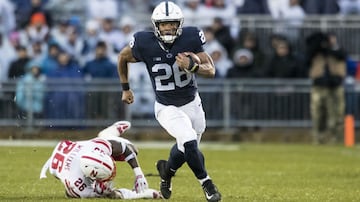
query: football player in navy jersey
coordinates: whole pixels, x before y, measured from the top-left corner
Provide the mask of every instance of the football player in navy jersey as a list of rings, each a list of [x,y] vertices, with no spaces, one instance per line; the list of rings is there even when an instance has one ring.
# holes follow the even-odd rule
[[[148,71],[156,97],[155,108],[155,117],[163,128],[172,136],[176,139],[176,143],[171,149],[168,160],[159,160],[156,166],[161,177],[160,188],[163,197],[167,199],[171,197],[171,179],[177,170],[186,162],[191,169],[203,188],[207,201],[221,201],[221,195],[206,171],[204,163],[204,157],[198,147],[202,134],[205,130],[206,125],[205,116],[202,106],[201,99],[198,93],[195,75],[199,75],[205,77],[215,77],[215,68],[212,60],[209,55],[205,52],[202,46],[206,41],[204,33],[196,27],[182,27],[184,19],[181,9],[175,3],[168,1],[164,1],[154,8],[151,18],[154,28],[154,32],[148,31],[143,31],[135,33],[131,42],[119,53],[118,64],[118,70],[122,88],[122,99],[125,103],[130,104],[134,102],[134,95],[130,88],[128,76],[128,63],[139,62],[144,62]]]

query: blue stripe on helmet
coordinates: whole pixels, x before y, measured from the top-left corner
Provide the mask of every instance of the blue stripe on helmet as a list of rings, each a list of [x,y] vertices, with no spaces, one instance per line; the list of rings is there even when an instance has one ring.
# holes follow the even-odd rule
[[[169,16],[169,10],[168,5],[168,1],[166,0],[165,5],[166,16]]]

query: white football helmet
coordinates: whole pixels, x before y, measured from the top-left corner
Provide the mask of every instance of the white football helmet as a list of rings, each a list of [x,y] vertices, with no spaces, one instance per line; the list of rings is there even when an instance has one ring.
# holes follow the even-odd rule
[[[80,160],[80,167],[82,171],[85,176],[97,181],[107,181],[113,179],[116,175],[116,167],[115,162],[112,157],[103,153],[98,150],[92,150],[94,151],[84,153],[81,157]]]
[[[155,31],[155,35],[161,40],[166,43],[173,43],[176,38],[181,35],[184,18],[183,14],[179,6],[172,2],[168,1],[164,1],[157,5],[153,11],[151,18]],[[175,35],[161,35],[158,25],[161,22],[175,22],[179,22],[179,26],[178,27]]]

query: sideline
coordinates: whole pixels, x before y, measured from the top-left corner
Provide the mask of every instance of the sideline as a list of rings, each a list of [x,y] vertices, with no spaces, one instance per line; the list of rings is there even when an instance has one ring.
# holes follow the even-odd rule
[[[56,140],[0,140],[0,146],[17,147],[54,147],[60,141]],[[149,141],[142,141],[140,142],[134,141],[131,142],[139,148],[152,149],[156,148],[159,149],[169,149],[175,143],[173,142]],[[205,142],[201,142],[200,147],[201,148],[213,150],[225,150],[234,151],[239,149],[241,145],[237,144],[219,143],[207,142],[203,141]]]

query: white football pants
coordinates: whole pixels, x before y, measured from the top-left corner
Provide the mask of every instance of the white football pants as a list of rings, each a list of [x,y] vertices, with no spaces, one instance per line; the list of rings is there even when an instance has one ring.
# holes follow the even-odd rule
[[[202,133],[205,131],[206,123],[205,118],[205,114],[203,110],[200,96],[197,93],[195,99],[191,102],[185,105],[178,107],[172,105],[168,106],[155,102],[155,116],[158,121],[163,128],[172,136],[176,139],[178,149],[182,152],[184,152],[184,143],[194,140],[197,140],[198,144],[200,142]]]

